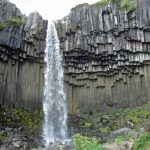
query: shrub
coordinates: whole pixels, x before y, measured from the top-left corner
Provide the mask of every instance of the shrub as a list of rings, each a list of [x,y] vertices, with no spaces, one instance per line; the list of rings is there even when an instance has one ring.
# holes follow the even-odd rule
[[[144,149],[148,144],[150,147],[150,132],[146,132],[144,133],[138,138],[134,141],[134,149],[136,150],[140,150]]]
[[[103,150],[102,146],[99,144],[97,139],[95,138],[91,138],[83,136],[79,134],[77,134],[73,136],[73,140],[75,147],[75,149],[73,150]]]
[[[21,25],[23,23],[20,17],[12,17],[14,18],[6,19],[5,21],[7,25],[11,25],[16,26]]]
[[[115,140],[114,144],[115,142],[115,144],[119,144],[123,141],[125,141],[125,138],[121,136],[118,136]]]
[[[92,6],[98,7],[99,6],[106,6],[108,4],[110,0],[102,0],[100,1],[99,1],[93,4]]]
[[[7,109],[9,108],[2,107],[0,110],[0,121],[2,126],[8,125],[6,126],[15,128],[18,127],[23,126],[28,129],[32,131],[38,131],[43,114],[41,110],[42,109],[40,109],[29,111],[24,110],[17,108]]]
[[[133,1],[129,0],[103,0],[99,1],[93,4],[92,6],[98,6],[96,7],[101,6],[105,6],[111,1],[116,5],[119,10],[123,11],[127,10],[128,11],[134,11],[136,8],[136,0],[131,0]]]
[[[4,139],[6,136],[4,132],[2,131],[0,131],[0,140]]]
[[[84,126],[86,128],[90,128],[91,127],[91,123],[86,122]]]
[[[79,4],[72,8],[71,7],[71,11],[75,10],[76,9],[84,6],[88,6],[90,4],[86,3],[82,3],[84,4]]]
[[[109,132],[109,128],[107,127],[100,127],[99,130],[102,134],[108,134]]]
[[[126,10],[130,11],[134,11],[136,8],[136,0],[131,0],[133,1],[127,0],[123,0],[121,8],[122,11]]]
[[[23,22],[20,17],[12,17],[14,18],[6,19],[2,22],[0,24],[0,30],[7,28],[8,26],[12,26],[11,25],[16,27],[17,26],[21,25]]]

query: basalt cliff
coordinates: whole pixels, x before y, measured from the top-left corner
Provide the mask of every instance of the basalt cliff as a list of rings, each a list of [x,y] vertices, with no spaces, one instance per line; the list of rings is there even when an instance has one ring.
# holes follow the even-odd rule
[[[22,14],[18,8],[13,4],[5,0],[1,0],[0,3],[0,105],[7,105],[11,107],[15,106],[20,107],[27,109],[34,108],[41,105],[43,93],[44,69],[44,52],[46,41],[47,21],[42,19],[42,17],[36,12],[32,13],[27,17]]]
[[[73,113],[84,112],[106,111],[110,109],[116,109],[126,107],[131,107],[136,105],[140,105],[148,101],[150,97],[150,4],[149,0],[145,0],[141,3],[137,0],[136,10],[124,11],[119,10],[115,4],[109,3],[104,7],[96,5],[90,5],[86,4],[80,5],[72,9],[72,10],[68,16],[55,22],[60,41],[61,50],[63,51],[64,61],[64,66],[66,97],[68,103],[69,111]]]
[[[136,10],[128,10],[122,11],[114,3],[110,2],[105,6],[84,4],[73,8],[69,14],[62,19],[55,22],[56,27],[60,41],[60,47],[63,54],[64,80],[65,84],[66,100],[68,104],[69,113],[80,113],[98,111],[106,111],[112,109],[116,109],[124,107],[131,107],[136,105],[140,105],[148,101],[150,97],[150,4],[149,0],[143,0],[142,3],[138,0],[137,1]],[[15,106],[28,109],[40,106],[42,102],[44,82],[44,51],[46,43],[46,39],[47,21],[42,19],[42,17],[36,12],[32,13],[26,18],[15,5],[5,0],[1,0],[0,3],[0,83],[0,105],[7,105],[11,107]]]

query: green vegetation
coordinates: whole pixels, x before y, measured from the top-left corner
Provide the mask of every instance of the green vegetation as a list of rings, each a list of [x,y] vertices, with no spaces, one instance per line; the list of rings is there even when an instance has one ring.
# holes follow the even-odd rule
[[[61,150],[61,149],[60,145],[56,145],[56,150]]]
[[[118,136],[115,140],[114,144],[115,142],[115,144],[119,144],[123,141],[125,141],[125,138],[122,136]]]
[[[86,3],[82,3],[84,4],[79,4],[72,8],[71,7],[71,11],[84,6],[88,6],[90,4]]]
[[[137,130],[140,128],[143,128],[147,122],[148,118],[150,117],[150,113],[149,109],[150,107],[150,103],[147,103],[142,106],[138,107],[128,108],[121,109],[116,111],[110,111],[110,112],[106,114],[102,114],[101,112],[94,112],[90,115],[84,114],[83,113],[79,119],[73,120],[72,126],[80,130],[76,132],[76,133],[80,132],[82,129],[82,135],[87,136],[92,136],[90,137],[97,136],[99,139],[99,137],[103,137],[108,135],[113,131],[117,130],[121,128],[127,127],[131,128],[136,131]],[[131,137],[126,137],[129,138]],[[103,139],[102,140],[103,142]]]
[[[144,133],[138,138],[134,141],[134,150],[150,150],[147,148],[150,148],[150,132],[146,132]]]
[[[73,140],[75,148],[74,150],[103,150],[101,143],[100,145],[97,139],[95,138],[91,138],[83,136],[79,134],[77,134],[73,136]]]
[[[108,3],[112,1],[117,7],[120,11],[126,11],[124,10],[130,11],[134,11],[136,8],[136,0],[131,0],[133,1],[129,0],[101,0],[93,4],[92,5],[92,6],[97,7],[102,6],[102,7],[107,5]]]
[[[99,1],[89,6],[96,7],[103,7],[107,6],[108,3],[112,1],[117,7],[121,12],[125,11],[125,10],[130,12],[131,11],[135,11],[136,9],[136,0],[131,0],[133,1],[129,0],[99,0]],[[82,6],[87,6],[90,4],[86,3],[81,4],[77,5],[76,6],[71,9],[71,10],[75,10],[77,8],[84,7]],[[143,0],[140,0],[141,4]]]
[[[23,22],[20,17],[12,17],[14,18],[6,19],[2,22],[0,24],[0,30],[7,28],[8,26],[12,26],[11,25],[16,27],[22,24]]]
[[[87,123],[86,121],[85,126],[85,128],[90,128],[91,127],[91,123]]]
[[[123,3],[121,6],[121,10],[124,11],[124,10],[133,11],[136,9],[136,0],[131,0],[133,1],[127,0],[125,0],[121,3]]]
[[[102,0],[97,2],[93,4],[91,5],[95,7],[101,6],[105,6],[111,1],[109,0]]]
[[[3,140],[6,136],[4,132],[2,131],[0,131],[0,140]]]
[[[101,132],[104,136],[106,133],[106,136],[109,132],[109,128],[107,127],[101,127],[99,128],[100,134]]]
[[[104,150],[104,149],[100,143],[99,145],[99,140],[93,137],[89,137],[83,136],[79,134],[77,134],[73,136],[73,142],[75,147],[74,150]],[[120,136],[117,137],[114,142],[115,144],[119,144],[124,141],[132,141],[134,142],[134,146],[133,150],[149,150],[150,146],[150,132],[145,132],[143,133],[142,133],[139,137],[135,139],[132,137],[128,137],[128,134],[126,137]]]
[[[16,108],[9,109],[4,107],[2,109],[1,107],[0,116],[0,121],[2,126],[15,127],[13,128],[23,126],[31,131],[38,131],[39,127],[40,127],[40,123],[42,119],[42,115],[43,115],[41,110],[39,109],[35,110],[31,112]]]

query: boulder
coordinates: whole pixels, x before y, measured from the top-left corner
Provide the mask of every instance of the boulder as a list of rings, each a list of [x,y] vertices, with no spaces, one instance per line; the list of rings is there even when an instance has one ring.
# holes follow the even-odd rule
[[[129,128],[123,128],[119,129],[115,131],[114,131],[109,135],[106,137],[106,140],[111,141],[113,141],[119,136],[125,137],[127,134],[131,129]]]

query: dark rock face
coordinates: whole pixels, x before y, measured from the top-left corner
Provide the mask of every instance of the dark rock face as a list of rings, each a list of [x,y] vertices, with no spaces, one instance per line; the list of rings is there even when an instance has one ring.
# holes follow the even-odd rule
[[[65,81],[65,85],[70,114],[71,113],[85,112],[100,111],[106,111],[110,108],[128,107],[141,104],[148,101],[150,96],[150,23],[150,4],[149,0],[144,0],[142,5],[137,1],[137,10],[134,12],[122,12],[116,9],[115,5],[111,3],[106,7],[91,6],[87,5],[75,8],[71,12],[68,16],[56,22],[57,29],[60,40],[60,45],[64,55]]]
[[[43,20],[41,16],[36,12],[32,13],[27,17],[23,16],[19,10],[17,9],[15,5],[9,2],[2,0],[0,3],[0,23],[4,22],[5,19],[9,19],[15,17],[20,17],[22,20],[22,24],[15,26],[11,25],[3,29],[0,29],[0,104],[13,105],[26,108],[30,108],[35,107],[41,103],[42,96],[43,90],[43,75],[44,69],[43,71],[44,61],[44,54],[47,25],[47,21]]]

